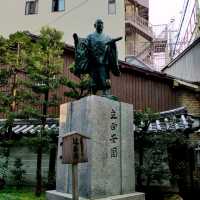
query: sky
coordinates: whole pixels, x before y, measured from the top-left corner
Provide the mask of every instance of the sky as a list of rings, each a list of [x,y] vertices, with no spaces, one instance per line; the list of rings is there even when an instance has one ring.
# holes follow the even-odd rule
[[[150,24],[153,25],[164,24],[168,24],[168,30],[171,30],[171,37],[176,38],[177,34],[179,36],[178,39],[182,40],[185,36],[188,29],[189,24],[191,26],[190,27],[189,31],[190,33],[195,26],[194,16],[191,17],[196,0],[149,0],[149,10]],[[159,34],[159,28],[161,26],[153,26],[154,30],[154,32],[158,32],[157,34]],[[187,8],[183,22],[182,21],[185,8]],[[171,19],[175,19],[174,23],[169,24]],[[181,22],[182,22],[181,30],[180,28]],[[200,0],[197,1],[200,3]],[[189,20],[192,19],[191,21]]]
[[[162,24],[168,24],[170,23],[170,19],[174,18],[176,19],[176,23],[179,23],[180,21],[181,12],[183,9],[183,5],[185,0],[149,0],[150,23],[153,25]]]

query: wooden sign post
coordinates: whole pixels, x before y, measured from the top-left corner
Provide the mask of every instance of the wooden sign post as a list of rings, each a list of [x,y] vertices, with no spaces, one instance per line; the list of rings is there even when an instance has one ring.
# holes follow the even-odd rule
[[[87,144],[86,140],[90,138],[83,135],[79,133],[75,132],[70,132],[72,133],[68,133],[62,136],[62,143],[61,141],[62,149],[62,163],[65,164],[72,164],[72,198],[73,200],[77,200],[79,199],[78,180],[78,163],[88,162],[87,148]]]
[[[78,164],[72,164],[72,199],[74,200],[78,200],[79,198],[78,182]]]

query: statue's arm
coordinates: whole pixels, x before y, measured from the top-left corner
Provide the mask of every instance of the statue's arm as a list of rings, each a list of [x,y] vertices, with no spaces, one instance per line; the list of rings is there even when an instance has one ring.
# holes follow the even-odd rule
[[[112,44],[122,39],[124,37],[119,37],[115,38],[110,40],[111,41],[106,42],[106,45]]]
[[[78,37],[77,33],[74,33],[73,36],[75,48],[76,48],[76,47],[78,43]]]

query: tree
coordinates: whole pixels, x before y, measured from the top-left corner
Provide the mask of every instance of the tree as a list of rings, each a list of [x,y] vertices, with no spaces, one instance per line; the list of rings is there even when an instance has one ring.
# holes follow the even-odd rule
[[[62,85],[68,87],[68,91],[64,94],[70,97],[78,99],[88,94],[87,87],[89,83],[89,80],[87,76],[81,77],[79,82],[77,83],[67,79],[63,74],[64,61],[63,56],[64,45],[61,41],[62,33],[54,29],[45,26],[38,37],[33,39],[26,33],[18,32],[10,36],[8,40],[0,37],[0,52],[2,52],[0,59],[2,66],[0,72],[0,83],[2,88],[9,84],[10,88],[0,93],[0,102],[2,110],[1,111],[6,113],[5,117],[7,118],[5,125],[5,130],[9,135],[8,139],[13,139],[12,129],[15,118],[25,119],[34,118],[41,124],[40,130],[31,137],[25,139],[23,144],[36,148],[37,155],[36,188],[36,195],[40,196],[42,189],[42,177],[41,173],[42,161],[42,152],[48,148],[50,152],[49,170],[48,179],[49,187],[53,187],[55,180],[55,166],[57,143],[57,135],[54,130],[48,130],[46,127],[47,119],[57,117],[57,116],[50,111],[51,108],[59,106],[62,94],[57,93],[58,88]]]
[[[6,39],[1,36],[0,39],[0,94],[0,112],[3,113],[5,118],[4,125],[1,129],[0,138],[1,142],[1,146],[5,152],[6,158],[5,162],[2,166],[3,171],[7,172],[3,169],[7,169],[9,160],[10,148],[11,143],[7,141],[13,138],[12,126],[13,128],[14,119],[19,117],[23,106],[22,101],[26,92],[21,85],[20,79],[25,70],[27,66],[26,60],[28,56],[30,48],[30,39],[25,33],[21,32],[17,32],[10,35],[8,39]],[[5,173],[2,178],[5,179]]]
[[[65,92],[64,95],[73,99],[77,99],[75,100],[81,99],[81,98],[89,95],[90,94],[91,94],[90,88],[91,83],[91,79],[88,73],[83,75],[78,76],[76,77],[80,80],[76,81],[68,80],[65,79],[63,82],[63,83],[66,87],[67,85],[68,91]],[[75,75],[75,67],[74,63],[69,66],[69,71]]]
[[[4,63],[5,56],[6,52],[6,39],[2,36],[0,36],[0,64]]]
[[[175,170],[177,165],[179,165],[174,158],[174,154],[180,147],[179,143],[185,144],[185,135],[181,132],[177,131],[171,132],[166,131],[164,132],[149,132],[148,130],[150,123],[154,122],[160,118],[158,113],[153,113],[150,109],[146,109],[142,112],[135,112],[135,120],[134,122],[137,128],[135,132],[135,150],[138,155],[138,159],[136,159],[136,169],[137,185],[139,190],[144,191],[144,189],[147,195],[153,192],[149,188],[151,183],[162,183],[162,181],[167,179],[171,181],[177,175]],[[184,155],[180,157],[185,157],[185,152]],[[183,180],[181,184],[183,185]],[[176,151],[173,150],[176,149]]]
[[[145,109],[144,112],[135,112],[134,115],[135,116],[134,123],[136,125],[137,129],[135,132],[135,147],[136,151],[138,154],[138,159],[137,176],[137,180],[138,188],[141,189],[143,185],[142,176],[144,169],[144,157],[145,149],[150,147],[150,144],[149,135],[147,134],[150,123],[158,119],[159,115],[152,112],[151,109]]]
[[[57,93],[57,89],[61,86],[61,84],[67,80],[63,75],[63,57],[62,59],[64,45],[61,41],[62,37],[62,33],[54,29],[47,27],[43,27],[38,38],[33,46],[33,48],[29,56],[27,72],[27,78],[24,82],[27,88],[29,88],[31,92],[29,98],[26,99],[26,103],[31,106],[25,108],[23,114],[37,119],[41,123],[41,127],[38,133],[29,141],[35,144],[37,153],[37,168],[36,177],[37,181],[36,188],[36,195],[40,196],[42,189],[42,176],[41,172],[42,162],[42,153],[45,146],[48,147],[50,140],[52,141],[51,135],[49,130],[45,128],[48,118],[52,118],[56,116],[48,111],[53,107],[57,107],[59,105],[60,99]],[[56,173],[51,171],[49,173],[49,179]],[[49,152],[55,152],[55,145],[51,145],[54,150]],[[51,159],[52,154],[50,156]],[[50,163],[52,160],[50,159]]]
[[[10,35],[8,39],[4,39],[3,37],[0,37],[0,76],[0,87],[2,88],[0,92],[0,111],[5,114],[6,120],[4,126],[4,134],[7,138],[11,139],[13,135],[12,130],[14,119],[19,117],[21,112],[22,107],[25,106],[23,103],[24,96],[26,95],[26,90],[22,86],[21,82],[21,78],[24,74],[27,67],[27,59],[30,52],[31,42],[30,38],[23,32],[17,32]]]

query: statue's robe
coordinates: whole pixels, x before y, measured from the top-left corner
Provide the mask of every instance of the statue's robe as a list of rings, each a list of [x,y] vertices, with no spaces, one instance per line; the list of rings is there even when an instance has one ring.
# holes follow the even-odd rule
[[[88,44],[88,40],[84,38],[78,38],[78,36],[75,40],[75,69],[74,74],[80,77],[81,74],[88,74],[89,72],[89,59]]]
[[[119,76],[120,72],[118,62],[117,50],[115,42],[112,42],[111,38],[110,38],[104,34],[99,34],[95,32],[95,33],[91,34],[86,38],[80,38],[76,35],[74,39],[75,43],[75,75],[79,76],[82,74],[90,74],[90,75],[92,79],[92,83],[91,87],[93,87],[95,91],[96,90],[105,90],[110,88],[110,83],[108,80],[110,79],[109,72],[111,71],[115,76]]]

